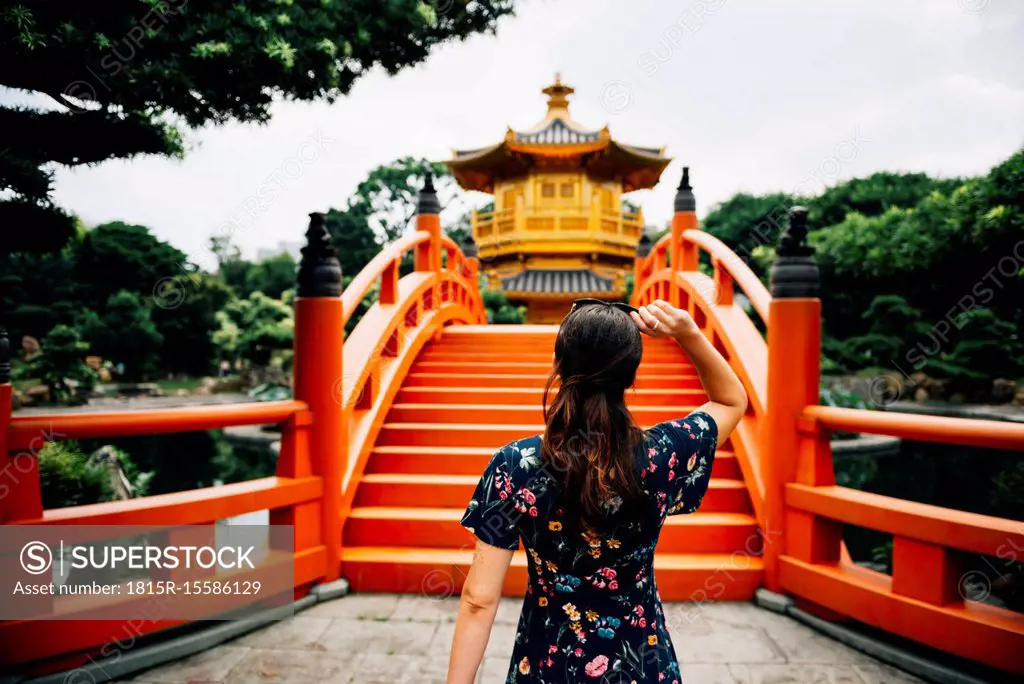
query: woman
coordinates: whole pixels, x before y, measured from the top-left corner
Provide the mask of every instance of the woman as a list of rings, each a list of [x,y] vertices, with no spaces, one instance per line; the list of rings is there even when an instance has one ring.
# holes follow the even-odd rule
[[[716,448],[738,424],[748,403],[740,381],[686,313],[660,300],[640,308],[581,299],[563,320],[555,343],[554,370],[545,392],[545,433],[511,443],[497,452],[489,463],[461,522],[478,537],[473,563],[463,589],[448,674],[448,684],[473,683],[486,646],[509,564],[521,536],[528,554],[529,581],[506,682],[548,684],[575,682],[679,682],[681,677],[653,577],[652,560],[659,533],[667,515],[696,511],[707,489]],[[675,339],[694,364],[709,400],[689,416],[641,431],[625,405],[625,392],[633,384],[642,354],[642,334]],[[546,399],[556,377],[559,387],[550,406]]]

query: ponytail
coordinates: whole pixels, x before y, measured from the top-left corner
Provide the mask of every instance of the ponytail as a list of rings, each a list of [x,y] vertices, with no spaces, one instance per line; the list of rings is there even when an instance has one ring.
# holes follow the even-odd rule
[[[609,514],[635,506],[644,498],[635,463],[635,449],[643,438],[643,432],[636,424],[625,404],[625,387],[598,376],[571,375],[563,378],[549,407],[548,398],[556,379],[560,377],[560,365],[556,363],[556,368],[547,381],[544,392],[545,430],[541,455],[551,466],[563,486],[565,506],[571,518],[575,518],[586,532],[595,534]]]

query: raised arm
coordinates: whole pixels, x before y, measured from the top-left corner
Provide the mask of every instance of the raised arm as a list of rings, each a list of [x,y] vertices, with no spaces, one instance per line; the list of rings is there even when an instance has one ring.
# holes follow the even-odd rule
[[[653,337],[672,337],[681,346],[695,367],[703,387],[708,396],[708,402],[698,409],[712,416],[718,427],[718,444],[723,443],[741,419],[747,407],[747,396],[741,382],[725,360],[711,344],[697,326],[688,312],[674,307],[662,300],[657,300],[650,304],[639,308],[638,313],[631,313],[632,320],[642,332]]]

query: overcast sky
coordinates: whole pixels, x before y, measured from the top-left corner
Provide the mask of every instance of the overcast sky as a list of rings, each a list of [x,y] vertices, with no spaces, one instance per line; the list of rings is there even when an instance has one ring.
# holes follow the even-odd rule
[[[246,227],[232,232],[245,254],[302,236],[308,212],[340,205],[370,168],[406,154],[446,160],[452,147],[478,147],[499,141],[507,125],[523,129],[544,116],[546,99],[539,93],[557,71],[577,91],[570,108],[577,121],[594,128],[608,124],[617,140],[644,146],[665,146],[673,160],[656,189],[632,194],[651,223],[661,224],[670,218],[672,196],[683,164],[690,166],[700,215],[738,191],[816,191],[840,180],[881,170],[920,171],[946,176],[981,174],[1024,144],[1024,2],[1013,0],[681,0],[527,0],[518,4],[517,16],[502,20],[496,36],[480,36],[439,49],[424,63],[393,77],[374,72],[335,105],[281,103],[268,126],[232,125],[191,132],[185,161],[146,157],[57,174],[56,200],[91,224],[118,219],[146,225],[199,261],[208,262],[207,239],[234,218]],[[246,202],[277,173],[276,198],[252,220],[244,219]],[[285,163],[297,154],[313,161]],[[300,146],[317,138],[321,147]]]

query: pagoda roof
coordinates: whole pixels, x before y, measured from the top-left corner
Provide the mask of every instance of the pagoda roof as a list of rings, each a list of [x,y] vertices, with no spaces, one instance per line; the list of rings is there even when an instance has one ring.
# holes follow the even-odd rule
[[[502,279],[502,286],[506,292],[517,294],[584,294],[613,291],[613,279],[601,276],[589,269],[527,269],[511,277]]]
[[[527,175],[531,170],[583,170],[599,180],[618,180],[622,182],[624,192],[652,187],[657,183],[661,173],[671,160],[663,155],[664,149],[627,145],[613,140],[607,126],[601,129],[588,129],[570,117],[567,98],[575,91],[556,76],[556,82],[542,91],[549,96],[547,116],[529,129],[518,131],[508,128],[504,139],[497,144],[475,149],[453,150],[452,159],[446,162],[463,189],[492,192],[495,181]]]

